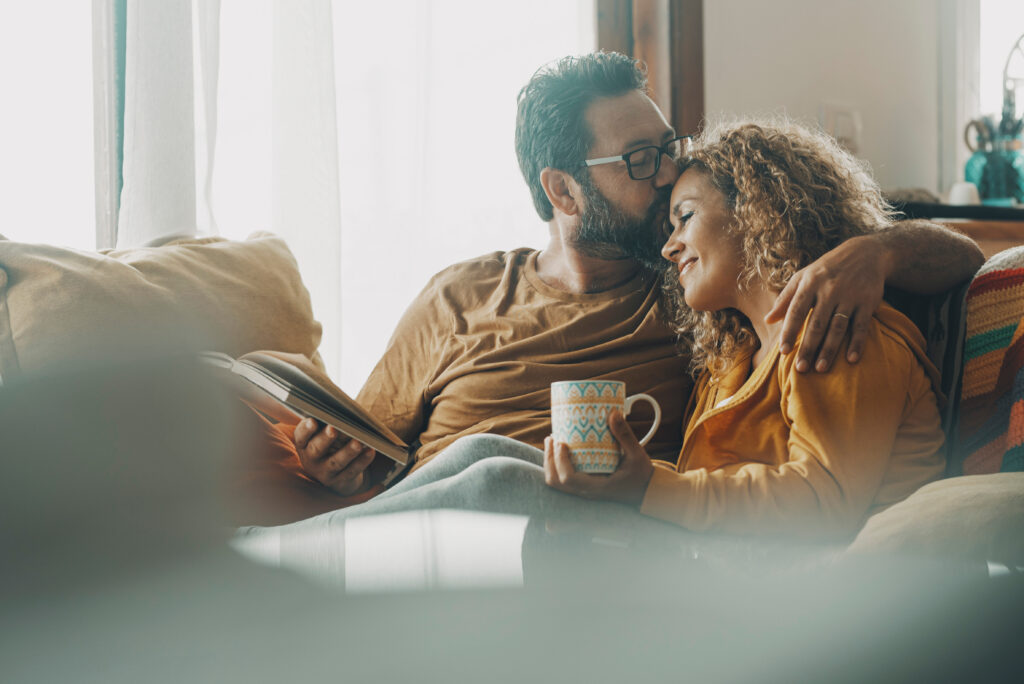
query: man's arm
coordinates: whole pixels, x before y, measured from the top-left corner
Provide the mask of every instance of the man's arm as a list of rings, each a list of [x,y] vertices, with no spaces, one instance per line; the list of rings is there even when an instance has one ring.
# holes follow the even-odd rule
[[[823,373],[830,368],[842,341],[849,334],[848,360],[853,364],[859,360],[872,316],[882,302],[884,287],[888,285],[919,294],[939,293],[971,278],[984,261],[984,256],[972,239],[924,220],[907,220],[878,232],[850,239],[795,274],[777,299],[774,307],[767,317],[768,322],[776,322],[785,317],[780,340],[781,352],[787,355],[791,350],[806,320],[807,329],[797,354],[796,369],[804,373],[812,368]]]
[[[984,255],[976,243],[965,235],[925,220],[906,220],[873,235],[886,247],[889,262],[885,284],[919,294],[939,294],[972,277],[985,261]]]
[[[403,314],[382,357],[373,370],[356,398],[359,404],[409,444],[414,443],[425,428],[428,419],[425,398],[428,386],[439,363],[435,354],[450,333],[449,317],[440,310],[435,280],[431,281]],[[294,432],[294,443],[301,465],[308,475],[343,496],[360,493],[374,485],[374,451],[335,430],[310,419],[301,423]]]

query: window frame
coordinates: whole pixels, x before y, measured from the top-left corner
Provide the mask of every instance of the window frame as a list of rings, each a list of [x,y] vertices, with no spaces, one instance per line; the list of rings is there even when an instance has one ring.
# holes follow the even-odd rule
[[[703,47],[703,0],[596,0],[597,49],[620,52],[642,60],[647,66],[652,99],[662,110],[679,135],[694,135],[705,115]]]

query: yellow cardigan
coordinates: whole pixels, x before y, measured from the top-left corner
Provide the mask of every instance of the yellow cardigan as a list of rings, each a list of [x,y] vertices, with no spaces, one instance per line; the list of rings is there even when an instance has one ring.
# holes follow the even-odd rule
[[[762,364],[751,373],[752,353],[743,357],[717,382],[704,372],[694,393],[678,465],[658,460],[641,506],[641,512],[691,529],[737,533],[771,533],[830,538],[852,537],[867,516],[901,500],[926,483],[940,477],[944,469],[943,440],[936,397],[938,372],[924,354],[924,338],[910,320],[885,304],[874,316],[859,364],[848,364],[843,346],[830,373],[796,373],[795,354],[781,355],[776,344]]]

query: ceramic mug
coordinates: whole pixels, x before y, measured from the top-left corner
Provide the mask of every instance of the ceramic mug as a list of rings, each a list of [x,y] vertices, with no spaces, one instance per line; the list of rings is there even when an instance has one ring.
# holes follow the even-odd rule
[[[624,382],[611,380],[558,381],[551,384],[552,435],[556,441],[568,444],[572,461],[576,470],[593,474],[607,474],[615,471],[621,458],[621,448],[608,427],[608,416],[613,409],[619,410],[627,416],[635,402],[641,400],[649,402],[654,410],[654,422],[645,436],[639,440],[641,445],[646,445],[660,425],[661,414],[659,405],[654,398],[646,394],[626,395]]]
[[[952,185],[949,192],[947,203],[951,205],[976,205],[980,204],[980,199],[978,189],[974,183],[966,182],[957,182]]]

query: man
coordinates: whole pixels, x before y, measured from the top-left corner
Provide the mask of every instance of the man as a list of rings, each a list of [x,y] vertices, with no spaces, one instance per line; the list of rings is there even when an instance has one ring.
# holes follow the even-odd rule
[[[418,444],[417,463],[421,464],[460,436],[477,433],[503,434],[539,447],[550,430],[549,386],[552,381],[600,377],[625,381],[630,393],[647,392],[662,405],[663,424],[647,448],[652,457],[674,459],[681,443],[683,411],[691,389],[686,357],[678,353],[674,336],[659,316],[657,272],[667,198],[679,173],[673,160],[684,144],[646,93],[646,77],[636,61],[612,52],[565,58],[537,72],[519,95],[516,137],[518,159],[539,216],[549,224],[550,242],[545,250],[495,253],[455,265],[436,275],[409,308],[357,399],[406,441]],[[798,353],[797,370],[826,373],[843,338],[849,334],[848,360],[856,363],[871,316],[881,302],[884,284],[921,293],[939,292],[971,276],[983,259],[971,240],[930,224],[905,220],[898,228],[848,241],[796,275],[780,296],[768,319],[783,318],[782,351],[788,354],[809,312],[808,332]],[[300,464],[311,477],[345,497],[372,487],[374,452],[308,420],[293,433]]]

